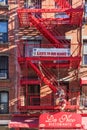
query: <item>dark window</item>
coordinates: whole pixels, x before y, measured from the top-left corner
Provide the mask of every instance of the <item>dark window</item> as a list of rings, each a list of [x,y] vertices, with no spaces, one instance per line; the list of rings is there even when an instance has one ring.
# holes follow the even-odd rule
[[[0,64],[1,62],[0,67],[0,79],[7,79],[8,77],[8,56],[0,56]]]
[[[9,113],[9,96],[8,92],[4,91],[1,91],[0,94],[0,114],[4,114]]]
[[[28,88],[28,94],[26,94],[27,96],[27,104],[30,105],[40,105],[40,86],[38,85],[29,85]]]
[[[87,17],[87,0],[85,2],[85,17]]]
[[[87,40],[86,40],[84,41],[83,42],[83,65],[87,65]]]
[[[0,21],[0,43],[4,43],[8,42],[8,22],[6,21]]]

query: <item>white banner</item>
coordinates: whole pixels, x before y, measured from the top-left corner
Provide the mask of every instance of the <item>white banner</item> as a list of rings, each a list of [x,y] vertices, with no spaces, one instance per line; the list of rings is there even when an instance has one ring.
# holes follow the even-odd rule
[[[66,57],[70,56],[70,49],[68,48],[33,48],[33,56],[37,56],[50,57],[48,56],[53,57],[63,57],[68,56]]]

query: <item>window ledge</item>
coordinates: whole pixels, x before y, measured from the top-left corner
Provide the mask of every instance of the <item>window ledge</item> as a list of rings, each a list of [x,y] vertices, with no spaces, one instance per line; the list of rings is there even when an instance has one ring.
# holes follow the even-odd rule
[[[6,116],[10,116],[12,114],[8,113],[9,114],[3,113],[5,114],[0,114],[0,117]]]
[[[9,9],[9,5],[1,5],[0,3],[0,9]]]
[[[9,79],[0,79],[0,82],[11,82],[11,80]]]
[[[87,68],[87,65],[81,65],[81,68]]]
[[[9,44],[7,41],[6,43],[0,42],[0,47],[5,46],[6,47],[7,46],[8,48]]]

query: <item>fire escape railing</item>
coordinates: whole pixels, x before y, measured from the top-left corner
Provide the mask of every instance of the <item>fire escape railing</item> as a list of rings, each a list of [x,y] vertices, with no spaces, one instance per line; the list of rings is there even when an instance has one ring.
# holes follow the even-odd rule
[[[55,29],[56,25],[67,25],[74,25],[78,27],[81,26],[82,21],[83,9],[82,5],[75,8],[72,8],[72,7],[67,0],[54,0],[56,3],[60,8],[54,8],[49,9],[43,8],[42,9],[38,8],[30,9],[32,8],[22,8],[18,9],[17,14],[18,12],[19,23],[20,27],[29,27],[33,26],[50,42],[52,47],[55,48],[65,48],[65,45],[69,46],[70,44],[64,39],[65,40],[60,40],[56,37],[62,35],[60,31]],[[29,64],[33,69],[45,84],[47,84],[54,93],[56,93],[58,90],[58,82],[56,77],[52,75],[48,70],[47,72],[46,66],[42,63],[40,62],[48,61],[52,61],[50,62],[57,61],[59,67],[59,63],[58,61],[69,61],[64,63],[74,64],[77,68],[81,59],[80,55],[76,53],[75,52],[70,54],[69,56],[61,56],[51,57],[39,56],[39,57],[32,55],[33,56],[28,56],[20,53],[21,52],[23,52],[23,44],[20,50],[18,60],[20,64],[22,62],[27,62],[27,68]],[[67,14],[68,18],[56,18],[52,15],[53,14],[58,13],[60,12],[64,13],[63,12]],[[79,45],[78,44],[77,48],[82,49],[78,46],[81,46],[80,42]],[[36,63],[31,61],[39,61]],[[77,63],[78,65],[76,65],[75,61],[77,61]],[[53,79],[51,82],[50,79]],[[51,15],[53,16],[51,17],[50,17]],[[52,65],[51,62],[50,64]],[[56,64],[55,66],[57,67]],[[78,52],[80,52],[79,50]],[[75,53],[75,55],[73,54]],[[55,64],[54,62],[53,64]],[[49,15],[48,14],[49,12]],[[45,17],[46,16],[48,17]]]

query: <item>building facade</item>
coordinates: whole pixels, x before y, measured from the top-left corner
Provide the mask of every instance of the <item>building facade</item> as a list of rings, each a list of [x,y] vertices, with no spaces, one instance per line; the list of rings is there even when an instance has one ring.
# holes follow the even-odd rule
[[[0,62],[1,60],[0,69],[0,126],[2,130],[9,129],[15,130],[38,129],[40,130],[45,129],[74,129],[87,129],[86,123],[87,117],[87,48],[87,0],[24,0],[1,0],[0,3]]]

